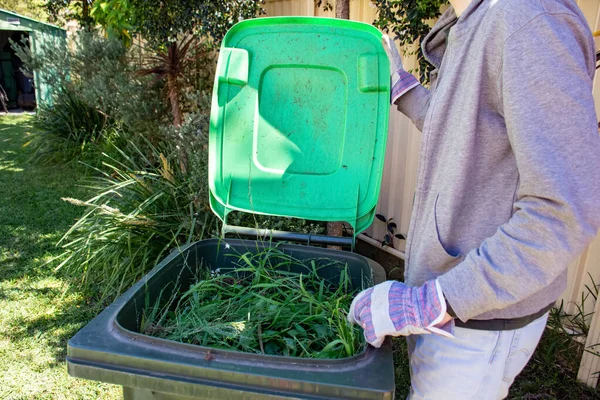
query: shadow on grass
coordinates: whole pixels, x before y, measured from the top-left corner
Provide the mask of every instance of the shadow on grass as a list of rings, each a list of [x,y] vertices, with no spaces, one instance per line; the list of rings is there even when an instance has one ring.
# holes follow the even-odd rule
[[[17,295],[14,290],[8,290],[0,287],[0,300],[11,301],[17,301],[22,298],[27,297],[33,296],[56,297],[61,295],[62,291],[57,288],[47,287],[40,288],[19,288]]]

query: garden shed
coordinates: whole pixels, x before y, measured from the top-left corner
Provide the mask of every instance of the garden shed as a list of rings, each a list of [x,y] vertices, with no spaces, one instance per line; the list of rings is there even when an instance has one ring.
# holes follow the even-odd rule
[[[18,108],[33,109],[38,104],[50,102],[50,87],[44,83],[45,79],[35,72],[33,78],[28,77],[20,70],[21,62],[11,47],[10,39],[18,43],[24,37],[29,39],[29,44],[34,52],[41,47],[41,43],[49,41],[66,41],[66,31],[56,26],[29,18],[0,8],[0,85],[3,89],[8,99],[8,108]]]

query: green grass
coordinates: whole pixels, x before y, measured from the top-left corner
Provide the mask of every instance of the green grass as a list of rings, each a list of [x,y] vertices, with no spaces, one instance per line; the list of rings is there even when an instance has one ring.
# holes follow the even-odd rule
[[[347,312],[354,296],[362,287],[352,287],[348,266],[339,261],[324,259],[298,260],[274,246],[255,254],[251,252],[228,254],[232,265],[223,270],[200,269],[188,290],[174,290],[170,298],[147,305],[142,323],[142,332],[162,338],[204,346],[251,353],[307,358],[341,358],[350,357],[364,350],[366,344],[360,328],[347,322]]]
[[[32,149],[22,146],[29,141],[32,117],[0,116],[0,399],[110,399],[120,397],[120,387],[72,378],[67,375],[65,362],[66,341],[94,316],[92,308],[78,291],[68,290],[68,282],[56,276],[52,266],[43,264],[60,252],[54,245],[82,212],[81,208],[62,201],[61,197],[85,196],[84,190],[77,186],[85,171],[77,166],[43,166],[30,163]]]

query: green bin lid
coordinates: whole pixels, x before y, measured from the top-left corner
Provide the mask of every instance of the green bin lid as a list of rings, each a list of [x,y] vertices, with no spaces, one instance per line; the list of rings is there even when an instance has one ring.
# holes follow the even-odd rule
[[[381,43],[382,34],[371,25],[347,20],[306,17],[276,17],[241,21],[225,35],[219,55],[212,101],[209,148],[209,174],[210,200],[213,211],[226,223],[228,213],[234,210],[323,221],[347,221],[357,235],[372,223],[378,199],[383,169],[388,126],[389,100],[389,62]]]

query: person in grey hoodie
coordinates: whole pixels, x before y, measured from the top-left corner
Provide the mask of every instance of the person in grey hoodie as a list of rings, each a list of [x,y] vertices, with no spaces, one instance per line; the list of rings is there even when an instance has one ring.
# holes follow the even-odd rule
[[[352,304],[348,319],[363,326],[367,341],[378,348],[387,336],[408,335],[411,375],[411,399],[500,399],[506,397],[511,384],[527,363],[545,327],[548,311],[566,287],[567,265],[592,241],[600,226],[600,140],[592,90],[596,59],[593,38],[584,17],[573,0],[450,0],[452,4],[421,43],[424,56],[434,67],[429,90],[403,69],[394,43],[383,39],[392,67],[392,102],[423,132],[413,212],[407,242],[405,283],[388,281],[358,294]]]

